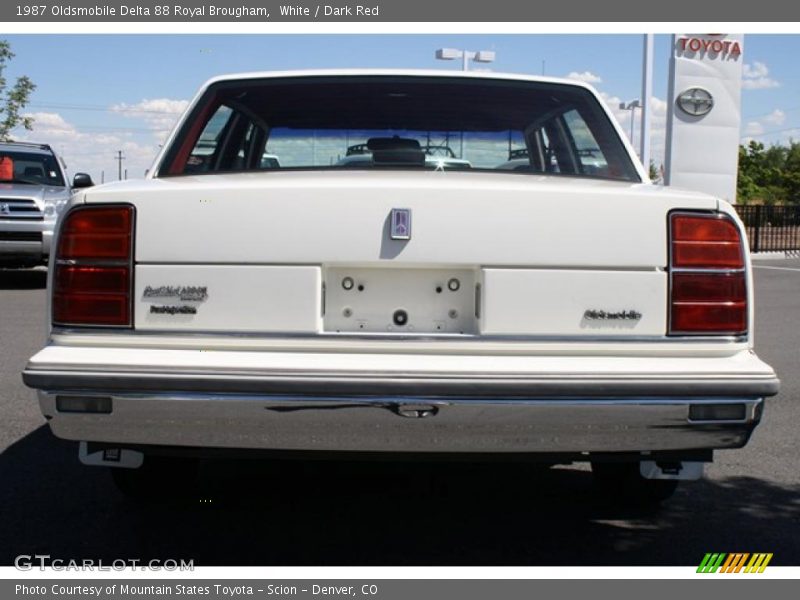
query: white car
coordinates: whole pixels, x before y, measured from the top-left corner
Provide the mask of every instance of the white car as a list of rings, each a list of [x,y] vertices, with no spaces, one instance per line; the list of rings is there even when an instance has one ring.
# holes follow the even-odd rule
[[[56,437],[79,441],[82,462],[113,467],[116,481],[127,491],[156,490],[186,474],[195,457],[263,451],[302,452],[304,456],[372,454],[509,459],[522,457],[548,462],[591,461],[598,483],[638,501],[668,497],[679,479],[697,478],[716,449],[744,447],[761,417],[765,398],[779,392],[777,375],[753,352],[753,282],[743,226],[730,204],[705,194],[653,186],[613,118],[592,87],[572,81],[515,75],[410,71],[325,71],[242,74],[213,79],[199,91],[144,180],[113,183],[79,192],[60,226],[50,269],[50,341],[28,362],[22,377],[38,394],[42,411]],[[461,139],[470,169],[430,169],[419,139]],[[335,164],[353,141],[367,141],[373,159],[354,170]],[[501,168],[512,147],[525,148],[529,169]],[[280,156],[280,165],[264,167],[265,155]]]

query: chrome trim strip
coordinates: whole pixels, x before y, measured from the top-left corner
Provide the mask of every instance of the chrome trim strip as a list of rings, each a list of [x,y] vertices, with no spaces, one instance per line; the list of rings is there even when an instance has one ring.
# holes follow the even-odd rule
[[[130,268],[131,264],[128,260],[110,260],[62,259],[60,258],[55,261],[56,265],[63,266],[83,266],[81,265],[97,267],[117,267],[121,266]]]
[[[466,343],[484,342],[544,342],[609,343],[690,343],[707,342],[725,344],[747,342],[747,336],[593,336],[550,335],[546,336],[502,334],[483,335],[479,334],[430,333],[422,334],[395,333],[313,332],[222,332],[195,330],[191,331],[177,330],[133,330],[119,331],[126,336],[157,337],[165,336],[218,339],[223,338],[262,338],[266,340],[279,339],[311,339],[315,340],[334,339],[362,341],[442,340]],[[97,334],[89,328],[54,326],[51,333],[54,337],[60,334],[66,335]]]
[[[0,213],[0,221],[5,220],[9,222],[22,221],[42,221],[44,218],[44,213],[33,198],[28,198],[18,197],[8,198],[0,197],[0,203],[6,207],[6,210]]]
[[[211,393],[319,395],[334,397],[353,395],[368,396],[387,395],[396,396],[495,397],[512,397],[531,398],[556,397],[707,396],[763,397],[778,394],[780,383],[775,376],[756,377],[750,376],[732,377],[698,376],[676,377],[605,377],[598,375],[568,376],[527,376],[516,374],[501,377],[476,374],[460,377],[443,374],[424,375],[392,373],[338,374],[320,372],[288,373],[182,372],[151,372],[115,370],[86,371],[84,367],[76,366],[74,371],[61,366],[57,370],[26,368],[22,376],[26,386],[42,390],[95,390],[109,393],[165,391]]]
[[[487,264],[453,263],[446,266],[455,270],[474,270],[479,271],[485,269],[526,270],[600,271],[621,272],[641,272],[646,273],[657,272],[666,273],[666,268],[662,266],[629,266],[607,265],[569,265],[547,264],[517,264],[495,263]],[[204,261],[200,262],[178,261],[159,261],[148,260],[144,261],[137,261],[136,266],[246,266],[250,267],[265,266],[287,266],[287,262],[271,262],[259,261],[243,263],[239,261]],[[289,266],[310,266],[322,268],[337,268],[354,266],[349,263],[291,262]],[[444,267],[424,263],[416,264],[408,268],[429,269],[440,269]]]
[[[711,274],[737,274],[746,272],[745,268],[738,269],[726,268],[708,268],[704,269],[700,268],[678,267],[674,267],[669,270],[669,273],[688,273]]]

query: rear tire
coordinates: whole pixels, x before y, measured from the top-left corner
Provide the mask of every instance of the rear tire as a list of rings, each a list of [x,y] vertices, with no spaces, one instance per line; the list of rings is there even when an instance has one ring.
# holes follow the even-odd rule
[[[151,503],[190,500],[197,494],[197,461],[192,459],[146,456],[142,466],[137,469],[114,467],[110,468],[111,477],[117,489],[127,497],[139,502]]]
[[[595,488],[604,498],[629,506],[652,506],[670,498],[674,493],[678,485],[678,480],[658,479],[646,479],[640,473],[640,466],[638,462],[606,463],[599,462],[591,464]]]

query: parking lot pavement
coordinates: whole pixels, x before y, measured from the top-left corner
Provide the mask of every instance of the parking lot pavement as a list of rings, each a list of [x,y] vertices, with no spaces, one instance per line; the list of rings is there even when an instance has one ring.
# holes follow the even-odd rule
[[[759,261],[756,266],[756,343],[759,354],[776,368],[782,380],[782,393],[768,403],[763,421],[746,449],[718,452],[703,481],[684,485],[660,511],[630,512],[606,506],[591,494],[588,470],[565,466],[543,471],[527,465],[288,463],[280,466],[252,462],[204,465],[202,497],[184,504],[141,507],[121,497],[104,470],[79,466],[76,445],[53,438],[40,415],[32,392],[23,386],[18,373],[44,340],[45,273],[0,271],[0,536],[0,564],[11,564],[18,554],[48,554],[55,558],[194,559],[196,565],[472,565],[697,565],[707,551],[774,552],[774,565],[800,565],[800,443],[798,437],[800,386],[800,260]]]

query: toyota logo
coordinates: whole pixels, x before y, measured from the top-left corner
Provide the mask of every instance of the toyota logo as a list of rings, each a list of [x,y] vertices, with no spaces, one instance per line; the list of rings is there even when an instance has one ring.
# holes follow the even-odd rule
[[[703,116],[709,113],[714,105],[713,97],[709,91],[703,88],[696,87],[687,89],[678,96],[677,100],[677,104],[680,109],[687,114],[696,117]]]

